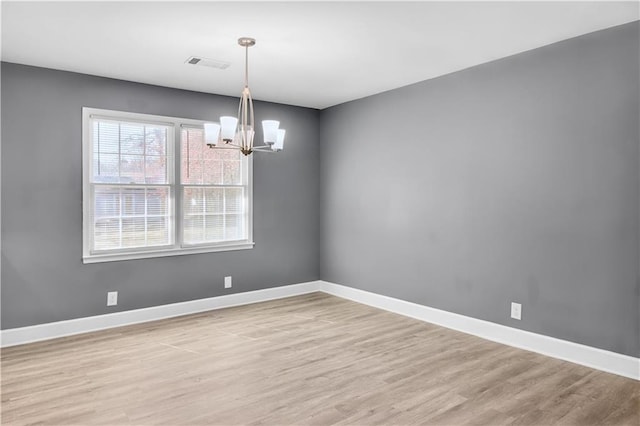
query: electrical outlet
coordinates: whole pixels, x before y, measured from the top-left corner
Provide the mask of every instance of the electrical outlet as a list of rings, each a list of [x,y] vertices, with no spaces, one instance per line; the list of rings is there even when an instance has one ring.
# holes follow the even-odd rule
[[[521,304],[513,302],[511,304],[511,318],[518,320],[521,320],[522,308]]]
[[[116,291],[112,291],[114,292],[108,292],[107,295],[107,306],[113,306],[117,305],[118,299],[118,292]]]
[[[224,287],[225,289],[233,287],[232,286],[232,278],[231,276],[228,276],[224,277]]]

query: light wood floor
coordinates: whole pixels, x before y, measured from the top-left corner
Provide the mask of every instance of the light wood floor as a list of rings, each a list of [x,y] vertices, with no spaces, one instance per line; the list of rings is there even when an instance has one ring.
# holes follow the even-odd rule
[[[444,425],[475,424],[493,425],[604,424],[640,425],[640,382],[524,351],[319,293],[4,349],[2,353],[2,424],[105,424],[326,425],[421,424]]]

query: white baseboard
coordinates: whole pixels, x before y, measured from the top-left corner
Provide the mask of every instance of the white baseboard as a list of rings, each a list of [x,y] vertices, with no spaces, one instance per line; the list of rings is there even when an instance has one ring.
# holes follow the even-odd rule
[[[0,331],[0,347],[6,347],[117,327],[174,317],[229,307],[294,296],[319,291],[420,320],[477,336],[486,339],[634,379],[640,380],[640,359],[625,355],[538,334],[401,300],[345,286],[322,281],[304,283],[171,304],[57,322],[4,330]]]
[[[341,285],[320,281],[320,291],[336,296],[354,301],[416,319],[435,324],[497,342],[527,350],[633,379],[640,380],[640,358],[633,357],[559,339],[453,313]]]
[[[319,291],[319,281],[310,282],[226,295],[146,308],[81,318],[17,328],[2,330],[0,334],[0,347],[6,347],[84,333],[140,323],[207,311],[299,295]]]

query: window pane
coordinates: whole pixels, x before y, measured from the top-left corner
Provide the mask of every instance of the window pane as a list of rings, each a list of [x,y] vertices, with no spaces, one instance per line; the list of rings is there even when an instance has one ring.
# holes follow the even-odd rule
[[[96,219],[94,227],[94,246],[95,250],[106,250],[120,247],[120,218],[107,218],[105,219]]]
[[[123,122],[101,121],[94,121],[93,125],[92,140],[93,145],[92,150],[92,181],[99,183],[133,183],[142,184],[146,183],[159,184],[168,184],[167,165],[167,147],[168,127]]]
[[[204,182],[208,184],[223,184],[223,162],[219,160],[205,160],[203,164],[204,171]]]
[[[241,240],[245,238],[244,225],[244,219],[243,215],[226,215],[225,218],[226,223],[225,224],[226,240]]]
[[[225,198],[225,204],[224,213],[232,213],[239,214],[244,211],[244,188],[227,188],[224,190]]]
[[[118,154],[100,153],[93,157],[93,181],[99,183],[119,183],[119,164],[120,160]]]
[[[120,162],[120,183],[145,183],[144,174],[144,168],[145,164],[143,155],[122,155]]]
[[[145,246],[146,233],[145,230],[145,217],[136,217],[132,218],[122,218],[122,247],[141,247]]]
[[[134,154],[143,155],[145,152],[145,148],[144,125],[124,123],[120,125],[120,150],[121,154]]]
[[[202,183],[203,177],[204,167],[202,161],[197,161],[193,159],[187,162],[183,156],[182,164],[182,182],[188,184],[197,184]]]
[[[204,200],[203,193],[203,189],[199,188],[185,188],[184,191],[183,201],[184,199],[183,210],[185,215],[203,214],[204,210],[204,205],[203,207]]]
[[[205,194],[205,206],[207,214],[219,214],[224,212],[224,188],[208,188],[204,190]]]
[[[124,186],[100,186],[95,188],[94,195],[94,250],[104,250],[164,245],[171,244],[170,226],[171,222],[170,209],[170,195],[169,188],[163,187],[131,188]]]
[[[204,216],[199,215],[197,216],[190,216],[185,218],[183,222],[184,229],[183,234],[184,244],[196,244],[204,242]]]
[[[169,235],[170,229],[169,224],[169,219],[165,217],[151,217],[147,219],[147,245],[159,245],[166,244],[167,241],[169,241]]]
[[[113,153],[117,154],[120,152],[119,143],[119,127],[118,123],[108,122],[94,122],[93,129],[93,141],[94,139],[93,149],[94,153]]]
[[[223,163],[223,184],[236,185],[242,184],[242,175],[241,160],[225,160]]]
[[[223,215],[206,215],[205,238],[206,242],[212,242],[221,241],[225,240],[225,223]]]
[[[121,190],[122,216],[145,216],[145,207],[146,198],[145,196],[146,188],[126,188]]]
[[[164,156],[146,156],[145,171],[145,182],[148,183],[162,184],[167,182],[167,178],[166,159]]]
[[[147,188],[146,200],[147,204],[147,216],[167,216],[169,211],[169,205],[168,192],[166,188]]]
[[[184,244],[193,244],[210,243],[231,240],[242,240],[247,238],[245,220],[246,214],[245,209],[244,188],[196,187],[185,187],[183,196],[184,201],[183,212]]]
[[[94,215],[96,218],[111,217],[119,218],[120,214],[120,193],[118,189],[114,190],[111,188],[106,188],[98,187],[95,191],[95,198]]]
[[[166,146],[167,142],[167,128],[159,126],[145,126],[145,139],[146,137],[145,146],[146,150],[145,151],[146,155],[157,156],[166,156],[167,154]]]

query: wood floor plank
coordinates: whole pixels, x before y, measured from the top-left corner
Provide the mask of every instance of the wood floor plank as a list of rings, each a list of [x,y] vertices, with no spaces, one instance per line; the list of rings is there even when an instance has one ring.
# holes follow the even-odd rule
[[[3,349],[1,353],[1,422],[7,425],[45,424],[50,425],[196,425],[419,425],[551,425],[640,425],[640,382],[517,349],[320,293],[307,295],[203,313]]]

